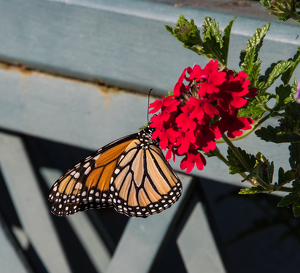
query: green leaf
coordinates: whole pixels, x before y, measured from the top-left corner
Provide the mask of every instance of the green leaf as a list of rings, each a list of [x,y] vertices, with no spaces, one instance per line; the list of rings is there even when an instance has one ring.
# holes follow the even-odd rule
[[[222,38],[223,42],[223,47],[221,49],[221,55],[224,61],[225,65],[227,64],[228,55],[230,39],[231,31],[233,23],[237,17],[237,16],[231,20],[224,30],[224,34]]]
[[[300,205],[298,205],[293,208],[293,213],[295,217],[299,217],[300,215]]]
[[[282,198],[280,202],[279,202],[277,206],[280,207],[288,206],[288,205],[292,204],[297,201],[300,197],[298,196],[294,193],[291,193]]]
[[[291,145],[289,147],[290,155],[289,162],[292,169],[297,169],[300,164],[300,143],[291,143]]]
[[[263,140],[267,141],[265,142],[283,143],[296,142],[300,142],[300,135],[295,133],[291,134],[287,133],[281,133],[281,132],[278,126],[275,128],[269,125],[269,126],[266,127],[262,127],[262,128],[255,131],[255,134]]]
[[[268,89],[275,81],[278,77],[288,70],[292,65],[293,62],[291,61],[280,61],[276,63],[272,63],[270,67],[266,70],[265,75],[260,77],[259,80],[259,81],[263,81],[265,83],[264,87],[264,91]]]
[[[230,174],[234,174],[248,171],[245,168],[238,159],[230,148],[228,148],[227,153],[228,154],[227,156],[229,167],[229,172]],[[251,169],[252,168],[255,166],[256,160],[254,156],[246,153],[246,151],[241,149],[242,148],[238,147],[237,148],[240,154],[247,163]]]
[[[279,120],[280,124],[280,128],[279,128],[282,133],[288,133],[292,134],[294,133],[299,134],[300,124],[300,104],[296,103],[298,102],[293,101],[293,102],[288,103],[285,108],[285,112],[283,114],[284,116],[285,117]]]
[[[286,172],[284,172],[284,170],[281,166],[278,171],[278,183],[276,188],[279,188],[295,179],[295,175],[296,171],[294,170],[290,170]]]
[[[266,191],[263,187],[259,186],[255,187],[242,189],[240,189],[239,194],[254,194],[259,193],[266,192]]]
[[[296,217],[300,216],[300,182],[297,178],[292,184],[293,185],[292,192],[281,199],[277,206],[280,207],[287,206],[293,204],[293,212]]]
[[[248,78],[252,84],[252,85],[256,86],[257,77],[258,77],[260,69],[261,63],[262,62],[258,59],[258,55],[261,47],[263,43],[263,40],[266,34],[270,27],[270,23],[264,25],[261,29],[259,28],[255,31],[254,35],[247,41],[246,50],[241,51],[240,60],[240,66],[243,71],[247,74],[248,74]]]
[[[238,114],[238,116],[246,117],[250,117],[253,119],[261,118],[262,116],[266,111],[264,107],[264,106],[272,97],[272,96],[268,94],[264,96],[260,96],[260,101],[256,100],[257,99],[248,100],[249,104],[239,109]]]
[[[210,18],[211,17],[205,17],[203,26],[202,26],[204,31],[203,36],[203,41],[206,42],[209,40],[213,42],[213,44],[219,44],[218,48],[222,48],[223,46],[223,41],[222,37],[221,32],[219,29],[219,25],[215,20]]]
[[[294,55],[293,59],[289,59],[288,61],[291,61],[291,65],[282,75],[281,80],[282,80],[284,84],[288,84],[292,76],[300,61],[300,47],[298,47],[297,50],[296,54]]]
[[[180,15],[175,27],[173,28],[170,26],[165,26],[167,31],[169,32],[180,41],[182,42],[184,47],[193,51],[199,55],[203,55],[210,60],[218,60],[223,68],[227,64],[228,52],[230,38],[231,29],[235,18],[232,19],[227,27],[225,28],[223,38],[217,22],[209,17],[204,18],[203,31],[203,39],[201,39],[200,33],[197,27],[194,23],[193,19],[190,20],[190,22],[183,16],[185,15]]]
[[[273,109],[273,111],[277,111],[281,110],[280,108],[286,104],[286,99],[289,98],[292,91],[292,89],[290,85],[280,85],[278,88],[277,86],[275,90],[276,94],[276,104]]]
[[[223,46],[223,42],[221,32],[219,29],[219,26],[214,19],[212,19],[209,17],[205,17],[203,26],[202,26],[204,31],[203,34],[203,42],[204,42],[203,46],[203,50],[206,54],[210,54],[216,58],[217,59],[216,55],[220,54],[221,49]],[[219,61],[223,62],[223,59]]]
[[[296,0],[289,1],[285,0],[271,0],[273,1],[267,0],[260,0],[264,7],[268,10],[271,15],[274,15],[278,17],[278,20],[282,20],[285,21],[291,18],[295,19],[299,18],[298,14],[296,11]]]
[[[297,91],[298,87],[298,83],[295,77],[294,76],[292,83],[292,87],[289,101],[287,101],[287,103],[290,102],[295,101],[295,97],[294,99],[296,92],[297,94],[298,89]]]
[[[259,178],[260,180],[268,185],[271,185],[273,178],[274,169],[274,165],[272,161],[270,164],[268,160],[262,153],[258,152],[257,153],[255,157],[256,161],[256,163],[254,167],[252,167],[252,168],[249,176],[247,177],[253,180],[254,179],[255,180]],[[265,189],[269,188],[268,189],[269,192],[270,190],[270,188],[266,186]]]
[[[268,165],[267,169],[267,173],[266,178],[267,179],[263,180],[269,184],[271,184],[273,181],[274,167],[274,163],[273,161]]]
[[[300,197],[300,182],[297,178],[295,181],[294,180],[292,184],[293,188],[292,189],[294,193],[298,194]]]
[[[175,27],[173,29],[171,26],[165,25],[167,31],[181,42],[182,42],[184,46],[191,47],[195,46],[196,45],[202,45],[202,41],[200,35],[200,33],[197,27],[194,23],[193,19],[190,20],[190,22],[183,16],[185,15],[179,15],[179,19],[178,19]]]
[[[266,128],[263,127],[255,132],[257,136],[264,140],[276,143],[295,142],[300,142],[300,136],[299,132],[300,128],[300,104],[293,102],[289,102],[285,108],[285,112],[283,113],[284,117],[279,120],[280,125],[276,127],[269,126]],[[287,96],[283,95],[283,98]]]

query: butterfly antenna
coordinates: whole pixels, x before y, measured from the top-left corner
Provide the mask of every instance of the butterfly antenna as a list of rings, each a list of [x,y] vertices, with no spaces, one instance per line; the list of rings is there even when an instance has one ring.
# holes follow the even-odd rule
[[[150,123],[149,118],[149,113],[150,99],[150,94],[153,89],[152,88],[149,90],[148,97],[148,106],[147,115],[148,125]]]

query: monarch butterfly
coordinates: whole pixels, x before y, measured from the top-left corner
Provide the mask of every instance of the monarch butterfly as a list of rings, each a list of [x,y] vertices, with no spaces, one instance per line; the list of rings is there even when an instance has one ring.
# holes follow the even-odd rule
[[[181,195],[182,189],[181,181],[166,160],[158,144],[157,140],[152,140],[152,134],[155,129],[148,127],[137,133],[123,137],[110,143],[96,151],[81,161],[59,178],[54,184],[50,190],[49,199],[52,203],[51,212],[58,216],[66,216],[74,213],[92,208],[101,208],[114,207],[116,211],[124,214],[130,217],[141,217],[145,218],[152,214],[159,213],[168,208],[178,200]]]

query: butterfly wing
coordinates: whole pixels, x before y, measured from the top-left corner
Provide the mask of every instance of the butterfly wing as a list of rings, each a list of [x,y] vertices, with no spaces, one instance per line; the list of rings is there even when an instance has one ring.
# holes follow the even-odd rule
[[[181,181],[167,162],[156,140],[152,139],[153,128],[148,127],[138,133],[121,138],[101,148],[80,162],[57,180],[50,190],[49,199],[52,203],[51,211],[56,215],[61,216],[65,216],[91,208],[102,208],[114,206],[117,211],[131,217],[147,217],[155,213],[158,213],[168,208],[178,200],[181,195],[182,189]]]
[[[137,134],[133,134],[119,139],[101,148],[81,161],[59,178],[54,184],[50,190],[49,199],[52,203],[51,212],[58,216],[65,216],[91,208],[103,208],[112,206],[112,202],[109,196],[109,186],[112,175],[122,154],[128,146],[137,136]]]
[[[176,174],[167,162],[163,154],[156,141],[150,139],[146,140],[142,137],[132,141],[128,147],[124,151],[120,158],[112,177],[110,185],[110,197],[116,210],[119,212],[131,217],[141,217],[145,218],[155,213],[158,213],[168,208],[178,200],[181,195],[182,189],[182,185],[180,180]],[[153,136],[151,132],[150,137]]]

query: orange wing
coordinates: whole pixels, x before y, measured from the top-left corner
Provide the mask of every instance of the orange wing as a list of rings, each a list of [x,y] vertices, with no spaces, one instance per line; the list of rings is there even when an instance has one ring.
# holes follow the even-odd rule
[[[54,184],[50,190],[49,199],[52,203],[51,212],[58,216],[65,216],[91,208],[103,208],[112,206],[112,202],[109,196],[109,188],[110,180],[121,155],[132,141],[136,138],[137,134],[135,134],[119,139],[101,148],[77,164],[71,169],[59,178]]]
[[[56,215],[61,216],[65,216],[91,208],[98,208],[113,207],[119,212],[131,217],[147,217],[155,213],[158,213],[170,207],[181,197],[182,187],[181,181],[167,162],[159,146],[157,141],[152,139],[153,128],[147,127],[138,133],[117,140],[101,148],[77,164],[55,182],[50,191],[49,200],[53,202],[51,211]]]

